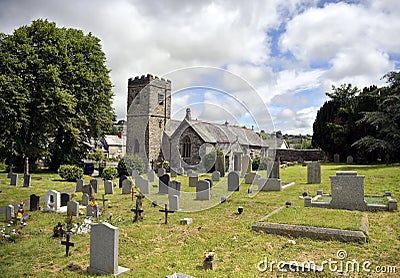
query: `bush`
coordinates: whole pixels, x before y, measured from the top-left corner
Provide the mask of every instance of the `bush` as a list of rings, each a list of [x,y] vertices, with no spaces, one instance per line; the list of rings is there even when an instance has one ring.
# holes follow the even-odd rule
[[[121,158],[118,163],[117,170],[118,172],[118,176],[126,175],[127,176],[130,174],[128,173],[126,165],[125,160],[124,158]]]
[[[125,161],[126,168],[128,173],[131,175],[133,170],[137,170],[139,173],[143,173],[144,171],[145,165],[143,161],[139,155],[135,154],[126,154],[123,158]]]
[[[102,173],[102,179],[105,180],[112,180],[118,176],[118,170],[114,167],[108,166],[106,167],[105,167]]]
[[[84,173],[82,168],[79,167],[75,165],[61,165],[58,170],[58,173],[62,179],[64,179],[68,181],[76,181],[81,178],[83,178]]]
[[[160,160],[157,164],[157,167],[160,168],[168,169],[169,167],[169,162],[165,160],[161,161]]]

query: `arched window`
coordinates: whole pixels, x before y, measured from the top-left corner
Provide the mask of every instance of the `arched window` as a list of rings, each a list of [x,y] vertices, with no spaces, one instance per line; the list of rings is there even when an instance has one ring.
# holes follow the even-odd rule
[[[182,151],[182,157],[185,158],[189,158],[191,155],[191,142],[189,136],[185,136],[183,140]]]
[[[140,147],[139,143],[137,139],[135,139],[134,144],[134,151],[135,155],[137,153],[139,153],[139,147]]]

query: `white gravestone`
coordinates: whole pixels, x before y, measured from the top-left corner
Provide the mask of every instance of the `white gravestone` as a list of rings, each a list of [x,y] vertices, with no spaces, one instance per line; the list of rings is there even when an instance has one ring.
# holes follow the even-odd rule
[[[46,192],[45,201],[45,206],[44,211],[51,211],[56,212],[60,210],[61,202],[60,194],[58,191],[54,190],[50,190]]]

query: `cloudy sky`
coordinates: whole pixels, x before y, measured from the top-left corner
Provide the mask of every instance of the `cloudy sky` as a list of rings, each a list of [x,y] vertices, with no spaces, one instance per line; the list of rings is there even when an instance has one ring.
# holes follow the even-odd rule
[[[219,1],[186,1],[172,0],[166,1],[52,0],[0,0],[0,32],[11,34],[14,29],[22,25],[29,25],[33,20],[41,18],[56,22],[58,26],[82,29],[86,33],[91,32],[100,39],[107,58],[107,63],[114,86],[114,106],[119,120],[126,117],[127,79],[135,76],[150,73],[171,79],[173,88],[173,117],[181,119],[187,106],[192,108],[192,117],[204,120],[220,122],[228,121],[249,126],[255,124],[257,129],[276,130],[291,134],[311,134],[316,112],[326,100],[325,92],[330,90],[332,85],[350,83],[361,88],[372,84],[383,85],[381,78],[387,72],[400,69],[400,0],[323,1],[313,0]]]

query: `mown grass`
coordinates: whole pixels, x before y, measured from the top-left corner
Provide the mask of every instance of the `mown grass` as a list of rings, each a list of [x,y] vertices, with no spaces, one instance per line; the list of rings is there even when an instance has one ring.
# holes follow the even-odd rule
[[[323,189],[325,193],[330,193],[330,175],[334,175],[335,171],[356,170],[359,175],[365,175],[365,191],[367,195],[383,195],[385,191],[392,191],[394,199],[399,197],[400,165],[368,165],[322,164],[322,184],[307,184],[307,168],[298,165],[281,170],[282,181],[295,181],[296,185],[281,192],[261,192],[252,198],[248,198],[247,189],[249,185],[242,184],[239,192],[234,192],[226,203],[198,212],[176,212],[169,215],[169,224],[164,225],[164,214],[158,211],[161,207],[153,207],[149,198],[143,202],[144,220],[137,223],[132,222],[133,213],[129,209],[133,207],[130,195],[122,195],[119,188],[115,188],[115,195],[106,195],[112,208],[107,208],[98,221],[105,221],[111,211],[113,215],[112,224],[119,228],[119,265],[132,269],[125,277],[164,277],[175,272],[181,272],[198,277],[269,277],[282,275],[275,267],[273,273],[268,271],[260,272],[257,268],[257,264],[266,257],[270,261],[302,261],[311,260],[318,263],[330,259],[337,259],[336,254],[338,250],[346,250],[348,255],[347,259],[362,262],[367,260],[373,263],[372,267],[380,265],[399,267],[396,274],[370,272],[350,273],[349,276],[388,277],[398,277],[400,269],[398,259],[400,255],[400,212],[367,212],[370,226],[368,243],[362,244],[333,241],[317,241],[305,238],[297,238],[295,246],[287,243],[290,238],[251,231],[251,224],[291,200],[294,207],[302,210],[303,200],[299,198],[305,190],[314,196],[317,189]],[[90,242],[90,235],[73,235],[71,240],[76,244],[71,249],[70,257],[65,257],[65,246],[60,244],[61,240],[52,238],[53,228],[57,223],[65,220],[66,214],[38,212],[29,212],[28,224],[22,231],[21,237],[14,243],[0,241],[0,277],[82,277],[89,276],[85,271],[89,264]],[[41,196],[49,189],[55,189],[59,191],[75,188],[75,184],[61,181],[56,174],[45,173],[33,174],[32,188],[23,188],[22,183],[17,187],[11,187],[5,173],[0,173],[0,202],[1,206],[29,199],[30,194],[35,193]],[[214,270],[202,270],[202,251],[214,249],[218,255],[218,267]],[[314,208],[303,220],[333,217],[334,210]],[[346,212],[342,218],[339,213],[333,221],[346,225],[352,221]],[[291,213],[289,209],[285,217],[289,220],[295,222],[301,219],[299,212]],[[186,226],[179,225],[179,218],[193,217],[193,224]],[[182,182],[182,190],[190,191],[185,177],[178,177]],[[325,271],[317,277],[337,277],[336,273]],[[244,214],[237,215],[237,206],[244,206]],[[300,276],[307,277],[311,274],[286,274],[285,276]],[[85,217],[81,216],[74,219],[75,223],[82,222]],[[72,197],[80,202],[81,192]],[[91,178],[85,177],[86,183]],[[101,184],[100,191],[105,190]]]

